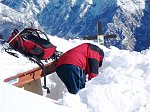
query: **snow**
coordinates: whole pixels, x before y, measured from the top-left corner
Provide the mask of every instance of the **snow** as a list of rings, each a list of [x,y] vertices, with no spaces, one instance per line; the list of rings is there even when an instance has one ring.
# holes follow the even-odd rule
[[[105,54],[103,65],[99,70],[98,76],[91,80],[86,83],[86,87],[80,91],[75,95],[68,93],[65,87],[61,81],[55,73],[48,75],[47,80],[48,86],[51,90],[51,93],[47,94],[43,89],[43,96],[38,95],[13,86],[2,81],[7,77],[10,77],[10,75],[14,75],[22,71],[33,68],[38,65],[32,63],[26,58],[19,54],[19,58],[11,56],[5,52],[1,45],[0,56],[0,66],[1,70],[0,73],[1,77],[0,88],[0,112],[19,112],[20,110],[24,112],[31,111],[41,112],[42,111],[46,112],[50,111],[59,112],[150,112],[150,59],[149,57],[150,53],[150,49],[145,50],[141,52],[130,51],[126,50],[120,50],[117,48],[112,46],[109,48],[107,48],[91,41],[75,39],[73,40],[67,40],[54,36],[56,37],[49,36],[52,43],[57,46],[57,50],[64,52],[82,43],[90,42],[97,45],[103,49]]]
[[[12,51],[18,54],[19,58],[12,56],[5,52],[1,44],[0,45],[0,112],[43,112],[108,112],[150,112],[150,48],[139,52],[124,50],[120,50],[117,48],[112,46],[109,48],[107,48],[91,41],[82,40],[78,39],[68,40],[54,36],[49,36],[52,43],[57,46],[57,50],[64,52],[82,43],[89,42],[97,45],[103,49],[105,54],[105,58],[103,64],[103,66],[99,69],[99,73],[97,77],[86,83],[86,87],[78,92],[78,94],[74,95],[68,93],[65,87],[60,79],[58,78],[56,73],[51,74],[47,76],[47,84],[51,91],[48,95],[44,89],[43,92],[43,96],[38,95],[24,90],[21,88],[15,87],[10,84],[2,82],[7,78],[28,70],[32,68],[37,67],[37,64],[33,63],[16,51]],[[133,32],[130,31],[132,27],[133,30],[141,25],[140,21],[144,15],[143,10],[145,9],[146,1],[144,0],[119,0],[115,1],[107,0],[103,1],[85,0],[85,2],[75,0],[71,0],[71,6],[81,5],[80,17],[84,17],[87,13],[92,14],[89,19],[92,19],[95,14],[99,14],[99,12],[103,12],[108,6],[114,8],[116,3],[120,8],[116,12],[113,18],[114,24],[108,24],[109,30],[106,32],[110,32],[116,29],[116,31],[121,31],[123,36],[128,37],[123,41],[127,47],[129,49],[133,47],[131,43],[135,41],[132,36],[133,36]],[[35,19],[33,14],[38,14],[41,10],[43,11],[46,6],[51,3],[55,6],[59,5],[59,0],[54,1],[46,0],[36,0],[37,4],[33,4],[31,9],[29,6],[30,5],[26,0],[24,3],[25,8],[20,7],[20,11],[15,10],[1,3],[0,4],[0,8],[1,26],[0,30],[5,34],[7,34],[4,38],[6,39],[9,34],[12,30],[18,26],[23,23],[28,23],[34,21],[35,26],[39,26],[39,22]],[[56,17],[57,13],[52,15],[50,19],[43,21],[47,21],[45,27],[49,26],[47,22]],[[53,19],[54,27],[51,29],[57,28],[58,30],[57,24],[60,24],[60,22]],[[89,12],[88,8],[89,8],[96,4],[97,7]],[[62,15],[67,12],[70,8],[62,10],[64,11],[62,12],[59,10]],[[64,15],[66,20],[70,17],[69,13]],[[74,28],[68,21],[67,27],[70,25],[69,29]],[[66,2],[65,1],[66,5],[62,5],[67,7],[70,3]],[[122,20],[127,20],[124,24]],[[72,34],[70,29],[68,34]],[[28,11],[24,13],[20,13],[23,11]],[[9,23],[7,24],[2,24],[3,22]],[[87,27],[81,25],[84,29]],[[41,78],[42,83],[43,85],[43,78]],[[125,24],[130,24],[126,27]],[[77,30],[76,36],[79,32]],[[120,12],[121,9],[124,12]],[[111,11],[110,14],[114,14]],[[76,18],[73,15],[72,18]],[[108,18],[107,18],[103,18],[104,20]]]
[[[134,13],[138,10],[136,9],[139,9],[139,7],[142,9],[146,8],[145,7],[145,1],[143,0],[132,0],[134,1],[126,0],[117,0],[118,7],[119,6],[120,6],[124,9],[129,12]]]
[[[0,87],[1,85],[0,92],[1,90],[0,95],[0,112],[32,112],[48,112],[52,111],[57,112],[64,112],[62,111],[71,112],[78,112],[71,109],[66,106],[62,106],[57,104],[57,102],[42,96],[36,95],[38,94],[31,93],[10,85],[2,82],[0,82]]]

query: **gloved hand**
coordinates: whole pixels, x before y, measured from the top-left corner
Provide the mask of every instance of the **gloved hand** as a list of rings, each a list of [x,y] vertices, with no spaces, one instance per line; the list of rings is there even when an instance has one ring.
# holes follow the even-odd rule
[[[88,80],[90,80],[98,75],[92,73],[90,75],[89,73]]]

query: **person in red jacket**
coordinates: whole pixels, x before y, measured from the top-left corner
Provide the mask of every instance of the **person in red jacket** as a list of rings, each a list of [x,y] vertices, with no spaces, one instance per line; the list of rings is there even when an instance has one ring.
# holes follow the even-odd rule
[[[75,94],[81,89],[85,87],[86,77],[87,74],[88,76],[88,80],[90,80],[96,76],[97,76],[99,67],[103,66],[102,65],[102,62],[104,57],[104,53],[102,49],[101,49],[97,46],[93,44],[88,43],[84,43],[68,51],[61,56],[58,60],[56,64],[56,72],[58,76],[63,82],[67,88],[69,93]]]

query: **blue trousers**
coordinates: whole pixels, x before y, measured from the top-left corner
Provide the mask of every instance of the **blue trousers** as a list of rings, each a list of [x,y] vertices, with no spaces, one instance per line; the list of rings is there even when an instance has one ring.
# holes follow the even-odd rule
[[[60,67],[56,68],[56,72],[58,76],[63,82],[67,88],[70,93],[75,94],[81,89],[85,87],[85,84],[86,80],[85,75],[82,69],[74,65],[69,64],[66,64],[62,65]]]

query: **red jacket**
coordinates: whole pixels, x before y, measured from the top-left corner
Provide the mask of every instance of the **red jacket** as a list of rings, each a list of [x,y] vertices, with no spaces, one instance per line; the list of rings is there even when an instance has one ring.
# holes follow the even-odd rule
[[[72,64],[79,67],[85,71],[89,76],[88,77],[89,80],[96,76],[97,76],[99,67],[101,66],[104,55],[103,49],[102,51],[98,46],[91,44],[87,43],[83,43],[85,44],[82,44],[68,51],[61,56],[58,61],[56,65],[56,67],[58,67],[64,64]]]

